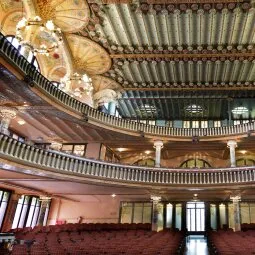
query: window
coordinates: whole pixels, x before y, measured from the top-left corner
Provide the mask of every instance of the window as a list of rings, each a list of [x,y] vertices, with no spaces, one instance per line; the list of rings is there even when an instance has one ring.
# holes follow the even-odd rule
[[[199,121],[192,121],[192,128],[199,128]]]
[[[183,128],[190,128],[190,121],[183,121]]]
[[[6,211],[10,196],[11,192],[7,191],[0,190],[0,229],[2,228],[2,224],[5,216]]]
[[[151,223],[152,211],[152,203],[150,202],[121,202],[121,206],[120,221],[122,223]]]
[[[186,106],[185,111],[187,111],[187,112],[192,114],[201,113],[203,112],[203,107],[199,105],[194,104]]]
[[[148,124],[151,125],[155,125],[155,120],[148,120]]]
[[[173,127],[173,121],[166,121],[166,127]]]
[[[234,125],[238,125],[242,124],[249,123],[249,120],[234,120]]]
[[[242,114],[250,112],[249,111],[246,107],[240,106],[235,108],[232,110],[233,115],[234,114],[241,115]]]
[[[221,127],[221,121],[219,119],[218,121],[214,121],[214,127]]]
[[[212,166],[206,161],[202,159],[189,159],[185,161],[179,166],[182,168],[208,168]]]
[[[26,52],[25,53],[25,48],[21,45],[19,43],[17,39],[13,36],[6,36],[6,39],[21,53],[19,54],[23,55],[23,57]],[[39,64],[37,60],[32,51],[30,51],[27,55],[27,61],[31,63],[31,64],[35,66],[36,70],[40,71]]]
[[[201,128],[208,128],[208,121],[201,121]]]
[[[26,227],[32,227],[36,226],[39,214],[41,203],[37,197],[33,197],[31,203],[26,224]]]
[[[18,202],[14,218],[12,226],[12,229],[19,228],[23,228],[25,224],[25,220],[27,212],[29,207],[29,203],[30,197],[25,195],[22,195],[18,201]]]
[[[238,159],[236,160],[236,164],[239,168],[239,166],[255,166],[255,160],[246,158],[240,158],[242,159]]]
[[[62,151],[66,153],[73,154],[79,156],[85,156],[86,148],[86,144],[63,144],[61,150]]]

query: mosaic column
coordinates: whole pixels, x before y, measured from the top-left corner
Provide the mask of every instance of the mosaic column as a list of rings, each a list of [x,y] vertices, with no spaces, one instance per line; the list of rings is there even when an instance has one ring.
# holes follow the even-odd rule
[[[232,200],[233,204],[234,222],[234,231],[241,231],[241,227],[240,210],[240,203],[239,203],[241,199],[241,197],[239,196],[232,196],[231,195],[230,200]]]
[[[161,197],[157,196],[151,196],[151,197],[153,204],[152,213],[153,211],[152,220],[152,231],[158,231],[158,217],[159,213],[158,209],[158,205],[161,199]]]
[[[51,203],[51,198],[45,197],[46,198],[41,198],[41,204],[38,220],[37,225],[42,226],[46,226],[47,222],[48,215],[49,211],[50,201]]]

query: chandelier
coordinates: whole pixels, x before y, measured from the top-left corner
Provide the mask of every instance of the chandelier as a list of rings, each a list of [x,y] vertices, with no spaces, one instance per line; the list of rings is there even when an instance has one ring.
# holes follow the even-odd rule
[[[33,50],[34,55],[39,54],[49,56],[49,53],[53,51],[58,49],[59,46],[62,42],[62,37],[60,28],[57,28],[54,24],[52,20],[47,20],[49,21],[43,22],[42,20],[38,15],[33,18],[26,19],[24,16],[17,24],[16,27],[16,38],[19,42],[22,45],[29,44],[32,48],[32,52]],[[37,43],[32,43],[32,42],[24,38],[28,37],[28,33],[32,34],[32,31],[38,30],[39,28],[39,31],[47,33],[53,38],[53,42],[51,42],[47,43],[47,45],[43,43],[38,45],[35,44]]]
[[[92,81],[87,74],[84,74],[82,75],[78,73],[74,73],[71,75],[65,75],[60,81],[60,88],[61,88],[72,96],[82,98],[84,94],[85,95],[91,95],[91,94],[93,90]]]

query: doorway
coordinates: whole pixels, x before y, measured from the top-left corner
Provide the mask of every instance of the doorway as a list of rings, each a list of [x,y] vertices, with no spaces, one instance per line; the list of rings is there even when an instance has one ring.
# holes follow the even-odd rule
[[[190,234],[203,234],[205,230],[205,203],[203,202],[188,202],[186,208],[186,214],[187,230],[189,233]]]

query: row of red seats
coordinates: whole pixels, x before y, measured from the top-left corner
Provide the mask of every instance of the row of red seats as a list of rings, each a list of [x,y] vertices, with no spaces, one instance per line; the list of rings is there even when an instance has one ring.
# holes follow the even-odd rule
[[[210,254],[231,255],[242,255],[240,254],[247,255],[254,255],[255,247],[255,230],[249,230],[245,232],[241,231],[235,232],[228,230],[229,231],[224,231],[210,232],[208,235],[208,242],[210,249]]]
[[[255,230],[255,223],[249,223],[251,224],[246,223],[242,223],[244,224],[241,224],[241,227],[242,231]]]
[[[58,225],[40,226],[36,226],[33,228],[29,227],[23,228],[12,229],[8,232],[15,233],[23,233],[23,234],[31,232],[36,233],[43,232],[48,233],[52,232],[73,231],[92,231],[113,230],[137,230],[135,229],[150,230],[151,228],[151,224],[149,223],[127,224],[128,223],[120,224],[122,223],[117,224],[113,223],[77,223],[71,224],[73,223],[69,223],[67,224]]]
[[[184,240],[184,235],[182,232],[170,231],[155,232],[141,229],[131,230],[121,230],[111,229],[113,230],[89,231],[85,230],[79,231],[42,232],[33,233],[33,241],[30,245],[22,244],[24,245],[19,244],[14,246],[12,252],[13,255],[57,255],[61,254],[65,255],[81,255],[85,254],[96,255],[101,255],[105,254],[112,255],[119,255],[123,254],[130,255],[157,255],[155,254],[164,255],[176,254],[181,251],[180,247]],[[31,236],[31,232],[23,236],[27,242]]]

